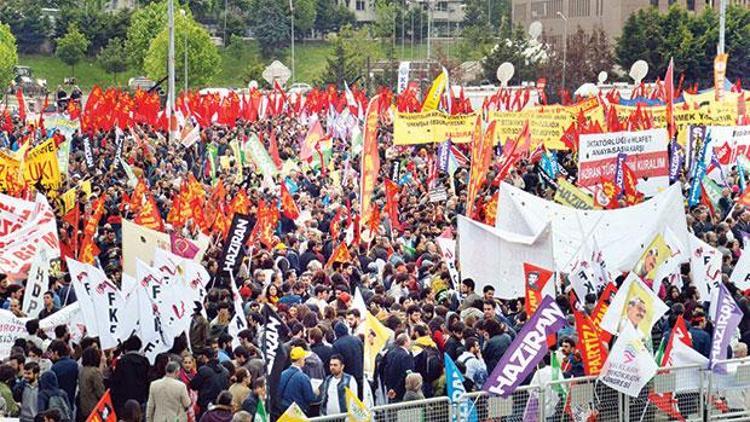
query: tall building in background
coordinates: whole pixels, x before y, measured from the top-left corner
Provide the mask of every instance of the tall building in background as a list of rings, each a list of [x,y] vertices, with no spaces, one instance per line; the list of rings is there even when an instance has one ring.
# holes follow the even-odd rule
[[[624,23],[630,15],[640,9],[650,7],[658,7],[660,11],[666,12],[671,5],[676,3],[691,12],[699,13],[705,9],[712,7],[718,10],[719,6],[719,0],[512,0],[512,20],[514,24],[519,24],[527,28],[531,22],[538,20],[543,24],[545,39],[550,43],[556,46],[560,46],[565,29],[566,22],[560,14],[567,18],[568,36],[572,36],[579,26],[585,31],[589,32],[595,27],[602,27],[612,42],[621,34]],[[750,0],[728,0],[728,3],[750,6]]]

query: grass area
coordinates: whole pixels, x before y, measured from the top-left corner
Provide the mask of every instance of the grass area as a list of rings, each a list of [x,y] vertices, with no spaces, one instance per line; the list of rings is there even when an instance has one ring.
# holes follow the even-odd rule
[[[238,46],[231,46],[220,51],[222,58],[222,68],[211,85],[226,87],[245,87],[244,79],[248,66],[255,63],[270,64],[271,60],[261,58],[257,43],[251,41]],[[332,51],[331,45],[325,42],[312,42],[308,41],[295,43],[295,66],[296,80],[300,82],[314,83],[325,70],[327,58]],[[65,77],[72,76],[71,68],[63,63],[55,55],[20,55],[19,64],[31,67],[36,78],[46,79],[51,91],[64,82]],[[102,69],[94,58],[87,58],[75,67],[75,76],[82,89],[90,89],[93,85],[108,86],[114,85],[113,77]],[[427,52],[426,43],[412,45],[408,39],[402,50],[400,41],[396,45],[396,55],[399,60],[417,60],[426,58]],[[130,77],[136,76],[136,72],[128,71],[117,76],[118,85],[125,86]],[[284,49],[282,62],[291,68],[291,49]],[[433,57],[437,56],[437,50],[449,47],[433,43]],[[385,55],[381,50],[377,56],[371,60],[385,59]],[[455,55],[455,47],[450,49],[451,56]]]

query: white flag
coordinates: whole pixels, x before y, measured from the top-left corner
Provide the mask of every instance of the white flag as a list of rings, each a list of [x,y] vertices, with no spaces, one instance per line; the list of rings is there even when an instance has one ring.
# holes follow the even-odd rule
[[[722,254],[715,248],[691,234],[689,237],[691,254],[690,259],[690,268],[693,282],[697,288],[700,301],[709,301],[711,296],[711,290],[717,287],[721,280]]]
[[[627,324],[619,335],[602,369],[599,380],[610,387],[632,397],[638,397],[641,390],[656,374],[658,367],[653,357],[646,348],[640,335],[632,325]]]
[[[50,264],[46,247],[42,247],[37,255],[33,258],[25,289],[22,307],[23,312],[30,318],[36,318],[43,307],[43,295],[48,289]]]
[[[750,253],[745,253],[744,248],[738,260],[730,277],[730,281],[739,289],[743,291],[750,288]]]

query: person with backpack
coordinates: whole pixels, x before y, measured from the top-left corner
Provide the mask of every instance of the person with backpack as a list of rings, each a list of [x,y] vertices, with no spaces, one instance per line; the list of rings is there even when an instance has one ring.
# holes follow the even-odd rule
[[[60,415],[63,422],[69,422],[73,421],[73,409],[67,393],[59,387],[57,377],[55,373],[51,371],[46,371],[41,376],[39,383],[39,391],[37,397],[37,411],[41,413],[52,410],[56,410]]]
[[[414,353],[414,370],[422,375],[423,382],[422,389],[424,396],[428,398],[433,397],[439,388],[438,382],[443,374],[443,357],[436,344],[428,334],[429,330],[424,324],[414,326],[414,332],[417,337],[414,341],[412,349]]]
[[[464,376],[465,380],[464,384],[467,392],[481,390],[482,386],[488,377],[487,367],[482,357],[480,344],[478,339],[474,337],[468,337],[465,342],[465,346],[466,350],[458,357],[456,364],[458,368]]]

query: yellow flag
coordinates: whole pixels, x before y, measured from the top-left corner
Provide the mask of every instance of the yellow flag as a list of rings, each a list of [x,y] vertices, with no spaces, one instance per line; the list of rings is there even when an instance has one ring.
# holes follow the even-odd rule
[[[356,395],[349,387],[345,387],[345,394],[347,410],[347,422],[367,422],[371,421],[371,414],[362,401],[360,401]]]
[[[364,349],[365,353],[364,372],[371,375],[374,373],[375,366],[375,362],[377,355],[385,346],[389,339],[394,333],[369,312],[365,312],[365,340]]]
[[[38,182],[42,184],[45,188],[57,188],[61,183],[61,175],[57,159],[56,148],[54,139],[49,139],[28,151],[23,162],[23,169],[24,179],[32,185]]]
[[[304,422],[309,420],[304,413],[300,407],[294,402],[293,402],[291,406],[280,416],[277,422]]]
[[[86,193],[88,199],[92,194],[91,180],[84,180],[79,183],[79,185],[81,189],[84,193]]]
[[[667,306],[646,286],[640,282],[634,282],[630,284],[622,311],[621,318],[622,323],[630,322],[641,334],[645,338],[650,338],[652,326],[655,319],[660,317],[667,310],[661,309]]]
[[[426,112],[436,110],[440,102],[440,99],[446,86],[446,78],[447,76],[445,72],[441,72],[436,78],[433,83],[427,95],[424,100],[422,108],[422,112]]]
[[[589,210],[595,208],[593,198],[577,187],[563,178],[558,178],[558,189],[554,197],[554,201],[567,206],[578,209]]]
[[[21,166],[21,162],[11,155],[7,154],[4,152],[0,151],[0,191],[8,191],[15,188],[19,183],[20,179],[19,175]]]
[[[61,214],[64,215],[68,213],[75,205],[77,188],[73,187],[61,195],[60,194],[59,201]]]
[[[634,268],[634,272],[645,281],[652,281],[655,276],[658,269],[671,255],[671,250],[663,238],[662,234],[657,234],[639,259]]]

